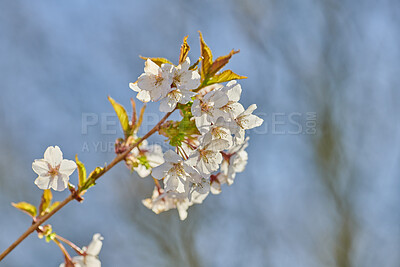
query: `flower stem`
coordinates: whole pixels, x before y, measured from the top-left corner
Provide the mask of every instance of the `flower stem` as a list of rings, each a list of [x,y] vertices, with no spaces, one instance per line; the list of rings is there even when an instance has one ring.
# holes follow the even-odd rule
[[[84,255],[84,251],[72,242],[69,240],[61,236],[57,235],[56,234],[56,239],[63,242],[68,245],[73,249],[80,255]]]
[[[60,249],[63,253],[65,257],[67,263],[68,261],[69,265],[72,264],[72,259],[68,252],[65,248],[57,238],[56,237],[53,241],[58,245]],[[67,265],[68,267],[68,264]]]
[[[74,199],[76,198],[76,195],[71,193],[68,197],[61,202],[57,207],[47,214],[39,219],[33,224],[13,243],[5,250],[0,254],[0,262],[17,246],[27,237],[33,232],[42,224],[46,221],[56,213],[62,208]],[[161,126],[165,121],[176,109],[172,111],[167,113],[152,129],[136,142],[129,147],[126,151],[116,156],[111,163],[105,166],[103,170],[100,174],[96,179],[97,180],[99,178],[121,161],[125,159],[125,157],[129,154],[131,150],[138,146],[138,145],[160,129]]]

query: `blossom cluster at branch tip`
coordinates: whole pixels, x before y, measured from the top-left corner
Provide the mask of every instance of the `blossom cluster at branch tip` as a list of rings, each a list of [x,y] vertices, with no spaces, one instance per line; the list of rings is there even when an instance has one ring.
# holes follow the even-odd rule
[[[232,52],[227,56],[221,57],[213,62],[212,58],[204,48],[205,44],[203,43],[202,59],[209,64],[202,62],[201,72],[197,72],[197,67],[191,65],[188,56],[176,67],[166,59],[158,58],[146,58],[144,72],[135,83],[130,83],[130,88],[137,93],[137,99],[143,102],[160,101],[159,109],[163,112],[169,112],[177,108],[181,111],[182,121],[169,121],[163,124],[159,132],[169,138],[170,144],[175,148],[166,151],[161,159],[160,149],[154,150],[149,150],[146,143],[130,153],[126,161],[129,167],[138,172],[139,176],[143,177],[151,174],[156,182],[152,196],[142,201],[145,206],[157,214],[172,209],[177,209],[181,220],[187,219],[187,209],[194,204],[202,203],[209,193],[217,194],[221,193],[221,185],[225,184],[229,185],[233,184],[236,174],[244,170],[249,156],[245,150],[248,145],[249,137],[246,138],[246,130],[260,126],[264,120],[253,114],[257,107],[255,103],[246,109],[239,102],[243,87],[235,80],[244,78],[229,71],[221,73],[216,72],[223,67],[236,52]],[[224,73],[228,75],[226,79],[222,78]],[[142,155],[142,161],[138,160]]]

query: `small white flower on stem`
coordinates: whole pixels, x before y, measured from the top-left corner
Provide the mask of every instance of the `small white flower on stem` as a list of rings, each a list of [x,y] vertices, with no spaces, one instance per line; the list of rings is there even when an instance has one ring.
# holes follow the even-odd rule
[[[139,77],[137,83],[137,87],[134,86],[133,90],[135,91],[140,90],[139,94],[141,93],[141,89],[147,91],[152,101],[157,101],[161,98],[165,97],[172,89],[171,87],[172,83],[172,77],[171,73],[173,66],[169,64],[162,64],[160,68],[159,66],[149,59],[147,59],[145,63],[144,73]],[[142,99],[148,100],[146,94],[142,93],[143,94],[137,98]]]
[[[200,175],[196,173],[196,172],[193,168],[186,164],[180,156],[172,150],[168,150],[164,155],[165,162],[161,165],[153,169],[152,173],[153,177],[160,180],[164,178],[164,188],[166,192],[172,191],[179,193],[183,193],[187,192],[187,184],[190,180],[192,182],[196,182],[201,179]]]
[[[102,247],[102,240],[104,239],[101,235],[97,233],[98,234],[94,234],[91,242],[88,247],[83,247],[84,255],[82,256],[77,256],[72,258],[72,261],[75,267],[101,267],[101,263],[98,257]],[[60,267],[65,267],[65,263],[61,263]]]
[[[175,109],[177,103],[185,104],[189,102],[194,95],[196,95],[196,93],[183,89],[173,88],[166,96],[166,97],[161,100],[159,110],[162,112],[169,112]]]
[[[196,126],[199,128],[207,124],[214,123],[218,117],[223,116],[225,112],[219,109],[229,103],[229,99],[226,93],[218,88],[209,92],[201,98],[195,99],[191,108],[191,112],[195,118]]]
[[[240,85],[235,81],[231,81],[225,86],[219,85],[219,84],[202,88],[200,91],[200,97],[204,92],[204,96],[194,100],[192,107],[192,113],[195,118],[196,122],[196,126],[199,128],[205,125],[210,125],[211,123],[215,123],[218,118],[222,116],[226,121],[230,121],[245,110],[239,102],[242,90]]]
[[[231,124],[230,122],[226,122],[224,118],[223,117],[219,117],[216,121],[215,123],[209,125],[205,124],[199,128],[198,127],[199,132],[203,135],[210,135],[213,140],[218,140],[218,139],[222,140],[226,140],[228,143],[228,147],[232,146],[233,140],[231,129],[230,131]]]
[[[185,61],[180,64],[176,67],[174,67],[172,71],[173,73],[172,80],[173,78],[173,84],[177,88],[181,90],[193,90],[197,88],[200,84],[200,81],[201,77],[198,72],[197,70],[189,70],[190,65],[190,61],[189,57],[186,57]]]
[[[197,149],[189,158],[186,162],[198,170],[201,176],[206,177],[212,172],[217,170],[223,158],[220,152],[228,147],[229,145],[228,141],[220,139],[211,140],[211,136],[206,135],[202,138],[200,146]]]
[[[69,179],[69,177],[74,171],[77,167],[75,161],[63,159],[63,155],[62,152],[58,146],[51,146],[46,149],[44,155],[44,159],[39,159],[35,160],[32,164],[32,168],[34,172],[38,174],[38,178],[35,180],[35,184],[41,189],[43,190],[52,188],[57,191],[62,191],[67,188]]]
[[[260,126],[263,122],[264,120],[253,114],[252,114],[255,109],[257,108],[257,104],[252,104],[245,110],[235,117],[233,121],[234,122],[233,127],[233,133],[235,134],[235,138],[238,145],[239,144],[243,142],[245,137],[245,130],[251,129]]]

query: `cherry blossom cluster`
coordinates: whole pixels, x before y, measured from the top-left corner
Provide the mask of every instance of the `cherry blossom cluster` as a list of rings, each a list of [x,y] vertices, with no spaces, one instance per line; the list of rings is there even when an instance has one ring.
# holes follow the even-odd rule
[[[258,107],[254,104],[245,109],[239,102],[242,91],[240,84],[229,76],[227,84],[219,83],[208,84],[207,79],[212,81],[212,77],[207,76],[204,66],[205,57],[202,52],[203,65],[201,74],[196,67],[190,67],[190,60],[187,56],[176,66],[165,59],[156,58],[154,62],[151,58],[147,58],[145,62],[144,73],[140,75],[137,81],[130,84],[130,88],[137,93],[136,98],[143,102],[160,102],[159,110],[163,112],[170,112],[176,109],[180,110],[183,117],[187,132],[180,131],[182,123],[170,121],[163,124],[159,132],[169,138],[170,142],[174,147],[162,154],[161,146],[143,143],[129,154],[126,163],[142,177],[152,176],[155,180],[155,187],[151,198],[143,199],[143,204],[157,214],[172,209],[177,209],[181,220],[187,219],[187,208],[194,204],[202,203],[209,193],[217,194],[221,193],[221,184],[231,185],[234,181],[236,173],[243,171],[247,163],[248,156],[245,150],[248,145],[249,137],[245,138],[245,131],[261,125],[264,121],[252,113]],[[229,59],[219,63],[225,65]],[[203,48],[205,44],[201,37]],[[211,62],[210,69],[215,63]]]

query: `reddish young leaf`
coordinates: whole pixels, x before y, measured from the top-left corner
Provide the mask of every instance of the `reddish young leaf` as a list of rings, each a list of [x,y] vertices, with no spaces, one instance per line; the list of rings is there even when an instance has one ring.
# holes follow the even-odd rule
[[[213,76],[227,64],[233,55],[239,53],[240,51],[241,50],[234,51],[236,50],[232,50],[228,55],[222,56],[217,58],[212,64],[209,70],[209,76]]]

